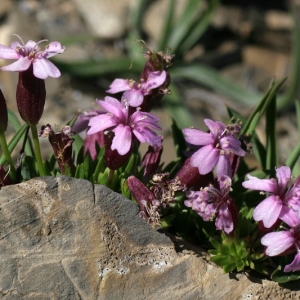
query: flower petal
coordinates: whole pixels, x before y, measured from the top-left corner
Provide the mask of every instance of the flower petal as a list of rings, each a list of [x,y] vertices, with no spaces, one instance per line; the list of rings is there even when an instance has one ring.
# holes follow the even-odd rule
[[[219,207],[217,217],[215,221],[216,228],[219,230],[223,230],[224,231],[228,234],[234,229],[234,226],[232,216],[228,208],[228,206],[226,203],[222,203]]]
[[[147,143],[152,146],[156,146],[160,147],[161,145],[161,137],[159,136],[153,131],[147,127],[141,126],[135,126],[133,130],[133,133],[138,140],[142,143]]]
[[[148,91],[156,88],[160,86],[165,82],[167,74],[166,71],[162,70],[164,71],[160,71],[150,72],[149,74],[146,82],[142,84],[142,88],[146,90],[145,95],[148,94]]]
[[[10,71],[21,72],[26,70],[30,67],[31,63],[31,62],[27,57],[23,57],[21,56],[17,61],[13,63],[6,66],[0,68],[1,70],[6,71]]]
[[[221,134],[226,128],[225,124],[221,122],[217,121],[215,121],[208,119],[204,119],[204,122],[209,129],[213,134],[215,136],[217,136]]]
[[[230,177],[232,176],[232,169],[229,156],[225,154],[220,154],[218,161],[216,165],[216,173],[218,177],[221,176],[226,175]]]
[[[273,225],[274,225],[277,220],[278,219],[282,209],[282,201],[275,196],[271,195],[265,199],[255,208],[253,213],[253,217],[255,221],[262,221],[265,227],[269,228]]]
[[[130,89],[132,90],[125,91],[123,95],[122,96],[121,100],[125,103],[133,107],[137,107],[141,105],[143,103],[144,97],[141,91],[140,90]]]
[[[46,53],[46,58],[49,58],[58,54],[60,54],[64,52],[65,51],[65,47],[62,46],[60,42],[55,41],[50,43],[49,44],[46,48],[45,51],[47,54]]]
[[[214,142],[214,140],[211,134],[209,133],[204,132],[197,129],[191,129],[187,128],[182,130],[185,136],[185,140],[189,143],[193,145],[204,145],[213,144]]]
[[[113,94],[123,91],[125,91],[131,89],[131,85],[130,87],[128,80],[118,78],[114,80],[110,86],[110,89],[105,92],[107,92]]]
[[[266,252],[267,256],[274,256],[278,255],[282,253],[289,248],[294,244],[294,239],[290,231],[280,231],[276,232],[273,232],[269,233],[262,237],[261,242],[261,244],[267,247]]]
[[[87,134],[92,134],[105,130],[109,128],[117,125],[117,123],[115,119],[111,116],[107,114],[101,114],[101,115],[91,118],[88,124],[89,127],[90,125],[90,129],[87,132]]]
[[[295,257],[291,264],[285,266],[284,271],[285,272],[289,272],[300,271],[300,252],[298,252]]]
[[[128,113],[128,111],[124,106],[123,104],[118,101],[118,100],[112,97],[107,96],[106,98],[105,96],[105,101],[99,100],[98,99],[96,100],[98,104],[108,112],[115,116],[119,121],[123,123],[126,122]]]
[[[260,179],[256,177],[252,176],[248,174],[247,177],[248,177],[248,181],[244,181],[242,184],[245,188],[249,189],[262,191],[269,192],[276,194],[277,190],[277,184],[276,180],[272,178],[270,179]]]
[[[124,124],[120,124],[112,131],[115,132],[115,136],[113,139],[111,147],[112,150],[117,150],[117,152],[121,155],[125,155],[130,149],[132,141],[132,136],[130,128],[127,126],[122,125]]]
[[[285,191],[285,190],[291,178],[291,170],[290,168],[286,166],[281,166],[283,167],[276,168],[276,173],[278,184],[278,194],[280,195],[286,192]]]
[[[0,58],[3,59],[19,59],[20,55],[15,49],[15,48],[8,47],[0,44]]]
[[[280,219],[291,227],[294,227],[300,224],[300,220],[299,211],[296,211],[289,207],[285,205],[282,208],[279,218]]]
[[[226,151],[230,151],[239,156],[243,156],[247,153],[241,148],[241,143],[236,137],[232,136],[226,136],[222,138],[221,137],[220,142],[221,148]]]
[[[33,61],[33,73],[35,76],[36,77],[41,79],[45,79],[49,76],[55,78],[57,78],[61,76],[61,73],[57,67],[51,62],[48,59],[44,58],[38,58]]]
[[[217,163],[220,155],[220,151],[217,149],[215,149],[212,145],[208,145],[203,147],[196,152],[191,156],[191,165],[195,167],[198,167],[199,173],[202,175],[208,174],[214,167]]]

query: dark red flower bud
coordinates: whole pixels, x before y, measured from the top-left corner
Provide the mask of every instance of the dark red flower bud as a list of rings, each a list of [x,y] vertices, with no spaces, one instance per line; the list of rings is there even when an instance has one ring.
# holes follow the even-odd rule
[[[142,160],[142,167],[144,167],[144,177],[148,178],[154,174],[155,172],[156,174],[159,165],[163,149],[163,146],[157,147],[155,147],[149,146],[147,151]]]
[[[19,73],[19,79],[17,87],[16,95],[17,105],[20,115],[25,122],[29,125],[37,125],[43,113],[45,102],[46,94],[45,83],[43,79],[38,78],[33,75],[33,69],[32,65],[28,70]]]
[[[149,50],[145,52],[145,56],[147,59],[147,61],[141,75],[141,79],[146,81],[148,77],[150,72],[159,71],[165,70],[173,64],[173,62],[175,55],[168,54],[161,51],[159,52],[155,52],[151,50]]]
[[[112,170],[116,170],[123,166],[129,159],[132,153],[132,146],[131,149],[124,155],[120,155],[117,150],[112,150],[111,148],[112,140],[114,136],[114,134],[110,134],[112,135],[105,135],[105,144],[106,148],[105,157],[106,166]]]
[[[190,158],[187,158],[182,167],[174,177],[178,177],[182,185],[186,186],[186,188],[191,188],[194,190],[198,190],[202,187],[208,186],[208,185],[214,181],[214,180],[213,176],[211,172],[205,175],[203,175],[199,174],[199,171],[197,167],[195,167],[191,166],[190,162]]]
[[[0,132],[4,133],[7,129],[8,121],[8,113],[6,103],[6,101],[2,92],[0,88]]]
[[[137,202],[141,211],[145,212],[145,214],[149,216],[147,212],[147,208],[152,202],[152,201],[156,200],[153,193],[148,189],[148,187],[143,184],[139,179],[134,176],[130,176],[127,180],[128,187],[130,191],[134,198]]]

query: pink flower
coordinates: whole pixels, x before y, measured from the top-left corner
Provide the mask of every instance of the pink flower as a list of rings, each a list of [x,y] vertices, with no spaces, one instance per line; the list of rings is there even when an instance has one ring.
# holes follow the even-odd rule
[[[60,76],[61,74],[57,67],[52,63],[48,59],[53,56],[64,52],[65,48],[61,46],[60,42],[52,42],[46,46],[44,50],[40,48],[39,44],[47,40],[42,40],[36,43],[30,39],[25,45],[20,37],[16,35],[20,39],[22,44],[16,41],[11,44],[11,48],[0,44],[0,59],[17,59],[17,61],[9,65],[2,67],[1,70],[6,71],[10,71],[21,72],[29,69],[32,64],[33,68],[33,73],[35,77],[42,79],[46,79],[48,76],[56,78]]]
[[[155,115],[137,110],[133,114],[129,115],[129,107],[118,101],[117,99],[107,96],[104,101],[98,100],[97,101],[100,106],[106,110],[106,113],[91,118],[88,125],[90,128],[86,134],[93,134],[100,131],[110,130],[115,133],[112,142],[111,149],[116,150],[120,155],[124,155],[129,152],[131,147],[134,136],[140,143],[147,143],[152,146],[161,146],[161,137],[156,134],[152,129],[162,130],[157,124],[159,120]]]
[[[261,240],[262,245],[267,247],[265,251],[266,255],[270,256],[274,256],[281,255],[285,253],[290,254],[288,253],[297,252],[294,259],[291,264],[285,266],[284,271],[285,272],[300,271],[300,221],[299,214],[295,212],[286,206],[282,209],[286,211],[286,214],[284,214],[283,221],[291,227],[289,230],[273,232],[266,234]]]
[[[209,133],[194,129],[184,129],[182,130],[185,135],[185,140],[192,145],[203,146],[191,156],[191,165],[194,167],[198,167],[199,173],[202,175],[208,174],[215,166],[217,175],[218,176],[226,175],[232,177],[232,169],[231,164],[233,155],[244,156],[245,152],[241,147],[241,143],[234,135],[237,126],[227,127],[222,123],[217,121],[213,121],[209,119],[205,119],[204,122],[210,130]]]
[[[274,178],[268,179],[259,179],[248,174],[247,176],[249,180],[242,183],[244,187],[249,189],[263,191],[269,193],[269,196],[265,199],[255,208],[253,213],[253,217],[255,221],[262,221],[265,227],[269,228],[274,225],[278,218],[282,220],[287,212],[284,208],[284,206],[289,206],[295,210],[299,211],[300,201],[300,190],[299,177],[294,183],[290,189],[287,184],[291,183],[291,172],[290,167],[284,166],[276,169],[276,175],[278,179],[277,182]]]
[[[144,96],[150,94],[152,90],[159,87],[165,82],[167,75],[166,71],[153,71],[155,72],[150,72],[146,81],[140,81],[139,83],[132,80],[120,79],[115,79],[110,86],[110,89],[106,92],[113,94],[123,91],[125,91],[121,99],[124,103],[134,107],[140,106],[143,102]]]
[[[237,221],[238,212],[233,200],[229,195],[231,187],[231,181],[230,177],[223,175],[225,176],[218,177],[218,188],[211,185],[197,192],[193,191],[189,191],[187,194],[188,199],[183,202],[187,207],[191,207],[196,213],[202,217],[204,221],[209,221],[213,219],[216,214],[215,226],[219,230],[223,230],[228,234],[233,231]]]

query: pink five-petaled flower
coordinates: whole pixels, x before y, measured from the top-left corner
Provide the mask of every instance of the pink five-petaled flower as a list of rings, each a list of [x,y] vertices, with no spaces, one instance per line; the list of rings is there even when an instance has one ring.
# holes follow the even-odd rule
[[[283,217],[283,221],[291,227],[289,230],[279,231],[266,234],[261,240],[262,245],[266,246],[265,254],[269,256],[275,256],[284,254],[288,254],[292,253],[296,251],[297,253],[294,259],[290,264],[285,266],[284,271],[285,272],[300,271],[300,223],[299,214],[292,210],[285,205],[282,209],[286,212]]]
[[[245,188],[262,191],[269,193],[269,196],[261,202],[258,205],[254,210],[253,217],[255,221],[262,221],[264,226],[268,228],[272,227],[278,219],[282,219],[286,213],[284,206],[288,206],[298,211],[300,204],[300,179],[299,177],[289,189],[292,177],[291,176],[291,170],[288,166],[283,166],[276,169],[276,174],[278,181],[273,178],[269,179],[259,179],[250,175],[247,175],[248,181],[243,182],[242,184]]]
[[[123,95],[121,100],[127,104],[134,107],[139,107],[143,102],[144,96],[150,94],[152,90],[159,87],[165,82],[167,75],[166,71],[158,71],[150,72],[146,81],[141,80],[140,82],[136,82],[132,80],[120,79],[115,79],[110,86],[110,89],[106,92],[113,94],[123,91],[125,91]]]
[[[228,127],[224,124],[217,121],[213,121],[209,119],[205,119],[204,122],[211,132],[207,133],[196,129],[184,129],[182,130],[185,136],[187,142],[193,145],[203,146],[191,156],[191,160],[190,162],[193,167],[198,167],[199,173],[202,175],[208,174],[216,165],[216,172],[217,176],[226,175],[230,177],[232,176],[232,169],[231,164],[233,155],[244,156],[245,152],[241,147],[241,143],[234,135],[235,131],[238,127],[236,126]]]
[[[21,72],[29,69],[32,63],[33,68],[33,72],[34,76],[41,79],[45,79],[49,76],[55,78],[60,77],[61,73],[55,65],[47,59],[57,54],[63,53],[66,47],[62,47],[60,43],[55,41],[46,46],[44,50],[39,47],[40,43],[47,40],[44,40],[37,42],[30,40],[25,44],[20,37],[15,35],[20,39],[22,43],[21,45],[18,41],[13,42],[10,47],[0,45],[0,59],[17,59],[17,61],[1,68],[1,70],[6,71],[10,71]]]
[[[161,146],[161,137],[156,134],[152,129],[161,130],[161,128],[157,124],[159,120],[155,115],[137,110],[133,114],[129,115],[129,107],[118,101],[117,99],[108,96],[105,97],[105,101],[97,100],[98,104],[107,111],[107,113],[92,117],[89,122],[90,129],[88,130],[87,134],[93,134],[100,131],[105,131],[111,129],[115,134],[112,142],[111,149],[116,150],[120,155],[124,155],[129,152],[132,144],[133,136],[141,143],[147,143],[152,146]]]
[[[231,188],[231,178],[225,175],[218,177],[218,181],[219,187],[214,187],[213,185],[203,188],[199,191],[191,191],[187,192],[188,199],[183,202],[187,207],[191,207],[196,213],[202,217],[204,221],[211,221],[216,214],[215,226],[218,230],[222,230],[228,234],[233,231],[236,225],[238,213],[237,208],[233,200],[229,195]]]

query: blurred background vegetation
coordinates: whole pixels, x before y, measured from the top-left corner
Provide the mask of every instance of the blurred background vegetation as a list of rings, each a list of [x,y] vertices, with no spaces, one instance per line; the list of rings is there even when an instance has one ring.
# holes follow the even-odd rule
[[[144,63],[143,53],[145,45],[152,50],[168,52],[175,55],[174,65],[170,69],[172,81],[170,88],[173,94],[165,97],[156,110],[161,118],[165,137],[166,159],[170,159],[174,153],[170,133],[170,116],[176,119],[180,127],[194,126],[204,130],[203,118],[211,118],[224,121],[228,120],[226,106],[232,107],[247,117],[266,91],[272,79],[279,80],[288,77],[278,96],[277,107],[279,147],[279,158],[283,163],[299,142],[299,132],[295,107],[299,94],[298,82],[300,69],[300,9],[297,1],[237,0],[125,0],[121,2],[117,0],[14,0],[2,0],[0,11],[0,43],[8,45],[14,38],[11,34],[16,33],[26,41],[30,39],[37,41],[41,39],[58,40],[67,47],[67,51],[54,61],[61,70],[63,75],[59,80],[47,79],[48,94],[45,114],[41,122],[55,124],[60,128],[76,113],[95,107],[95,98],[103,98],[110,83],[115,77],[138,79]],[[6,96],[9,108],[14,109],[16,75],[0,72],[0,86]],[[258,134],[264,142],[264,132],[258,128]]]

